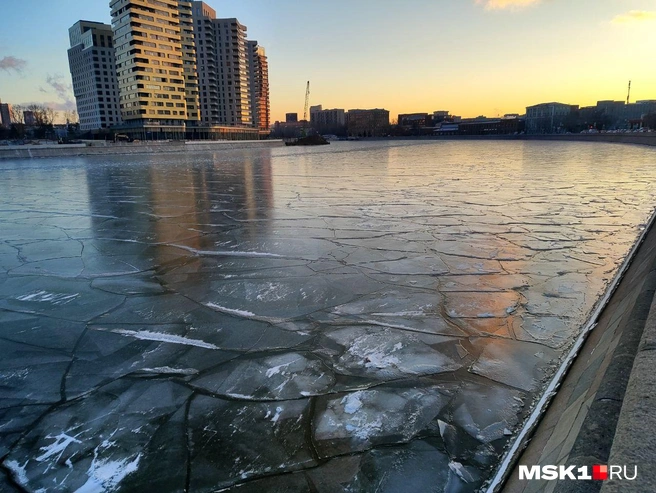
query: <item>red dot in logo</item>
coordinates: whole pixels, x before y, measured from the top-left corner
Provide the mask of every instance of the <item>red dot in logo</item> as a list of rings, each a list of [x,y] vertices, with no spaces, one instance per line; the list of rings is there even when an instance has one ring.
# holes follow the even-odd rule
[[[592,476],[593,480],[607,480],[608,478],[608,466],[606,465],[594,465],[593,467]]]

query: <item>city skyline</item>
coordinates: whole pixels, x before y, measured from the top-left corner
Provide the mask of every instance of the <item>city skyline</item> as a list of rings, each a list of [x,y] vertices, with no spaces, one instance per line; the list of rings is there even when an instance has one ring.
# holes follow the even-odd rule
[[[656,0],[600,0],[594,3],[553,0],[464,0],[460,2],[414,0],[402,4],[384,1],[334,2],[330,8],[287,1],[250,0],[246,2],[208,0],[220,17],[237,17],[266,49],[269,62],[271,101],[271,121],[284,120],[285,112],[303,113],[305,82],[311,80],[310,104],[331,108],[386,108],[391,114],[445,110],[467,117],[524,112],[524,107],[549,100],[590,106],[603,99],[625,100],[628,80],[632,80],[631,101],[656,98],[656,70],[648,53],[656,38]],[[110,23],[109,4],[106,0],[82,3],[63,0],[55,6],[32,0],[26,0],[19,9],[2,9],[8,27],[0,35],[0,99],[13,104],[46,103],[60,111],[75,108],[67,62],[68,28],[80,19]]]

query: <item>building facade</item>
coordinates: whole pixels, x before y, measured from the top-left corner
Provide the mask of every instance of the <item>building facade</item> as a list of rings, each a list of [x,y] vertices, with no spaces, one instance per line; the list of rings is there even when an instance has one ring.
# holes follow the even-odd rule
[[[124,131],[136,135],[140,133],[146,138],[153,134],[165,138],[184,138],[187,118],[194,118],[188,111],[194,112],[195,108],[187,108],[187,98],[193,99],[193,94],[188,95],[186,90],[194,88],[192,83],[189,87],[185,79],[191,72],[185,70],[184,61],[191,56],[188,47],[183,52],[183,33],[187,39],[194,26],[189,22],[181,21],[181,12],[186,11],[187,2],[180,0],[110,0],[120,104]]]
[[[432,116],[427,113],[414,113],[410,114],[398,114],[397,124],[400,126],[410,128],[418,128],[425,127],[433,125],[433,120]]]
[[[0,125],[4,128],[10,128],[12,123],[11,110],[11,105],[7,103],[2,103],[0,100]]]
[[[313,128],[320,132],[324,132],[337,133],[342,131],[346,124],[346,113],[344,109],[324,109],[320,106],[316,106],[314,111],[310,110],[310,123]]]
[[[247,41],[248,53],[248,59],[251,105],[251,111],[253,122],[253,126],[263,131],[268,131],[270,127],[270,105],[269,96],[268,63],[265,48],[256,41]]]
[[[216,11],[201,1],[193,1],[192,6],[192,13],[196,36],[196,51],[200,91],[200,113],[202,125],[206,127],[225,126],[256,129],[255,137],[269,132],[270,116],[268,62],[264,48],[256,41],[247,41],[246,36],[247,28],[235,18],[217,18]]]
[[[91,131],[108,127],[122,123],[119,104],[119,91],[115,63],[112,26],[103,23],[80,20],[69,29],[70,48],[68,52],[69,66],[80,125],[81,131]]]
[[[385,135],[389,128],[389,111],[384,109],[349,109],[346,118],[346,122],[349,136],[357,137],[373,137]]]
[[[606,100],[597,102],[596,106],[582,107],[579,113],[579,119],[582,125],[589,128],[598,128],[608,130],[625,130],[642,127],[642,121],[645,116],[651,113],[656,113],[656,101],[652,100],[644,100],[627,104],[623,101],[618,101]]]
[[[578,106],[554,102],[550,102],[527,107],[526,110],[526,134],[547,134],[560,133],[564,132],[568,120],[573,112],[578,112]]]
[[[219,109],[219,125],[240,126],[253,126],[253,121],[251,110],[251,105],[249,73],[246,37],[246,27],[235,18],[213,20],[217,45],[217,51],[220,63],[218,75]]]

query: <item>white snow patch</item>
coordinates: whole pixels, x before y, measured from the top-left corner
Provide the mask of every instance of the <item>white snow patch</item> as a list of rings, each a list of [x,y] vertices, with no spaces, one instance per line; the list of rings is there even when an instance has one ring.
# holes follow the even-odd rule
[[[252,395],[248,395],[235,393],[225,393],[226,396],[238,399],[248,400],[251,401],[255,399]]]
[[[26,486],[28,482],[25,467],[29,460],[28,458],[22,466],[15,460],[10,460],[5,462],[4,465],[13,473],[15,478],[20,485]]]
[[[355,424],[347,423],[345,427],[346,430],[352,433],[352,435],[362,440],[367,440],[373,436],[379,435],[383,429],[382,417],[379,416],[373,421],[358,420]]]
[[[361,392],[355,392],[344,397],[341,402],[344,406],[344,411],[348,414],[353,414],[359,410],[362,406],[362,403],[360,399]]]
[[[284,375],[285,373],[283,369],[301,360],[303,358],[296,358],[295,360],[272,367],[267,370],[265,374],[268,379],[274,375],[281,373]]]
[[[381,351],[373,351],[365,354],[364,357],[365,364],[363,365],[367,368],[378,368],[380,369],[387,368],[391,366],[397,367],[400,363],[400,360],[393,356],[388,355]]]
[[[55,305],[65,305],[81,295],[78,293],[71,294],[59,293],[53,293],[41,290],[20,296],[14,298],[20,301],[45,302],[49,302]]]
[[[174,368],[167,366],[162,367],[148,368],[143,368],[139,371],[148,373],[169,374],[192,375],[199,373],[197,369],[189,368],[184,368],[180,369]]]
[[[276,410],[276,414],[271,418],[271,422],[276,423],[279,419],[283,410],[283,408],[281,407],[277,407]]]
[[[43,454],[35,458],[36,461],[42,462],[55,455],[59,454],[55,462],[59,460],[67,447],[72,443],[81,443],[81,441],[64,433],[61,433],[54,437],[50,435],[46,436],[46,439],[54,438],[56,440],[51,445],[44,447],[40,447],[41,452],[42,450]]]
[[[257,316],[253,313],[248,311],[236,309],[227,308],[211,302],[204,303],[208,307],[221,312],[233,315],[244,317],[254,317]]]
[[[466,483],[473,481],[471,474],[465,469],[461,463],[452,460],[449,464],[449,469],[457,475],[460,479]]]
[[[253,257],[257,258],[262,257],[269,257],[278,258],[283,257],[280,255],[266,252],[240,251],[220,251],[200,250],[183,245],[173,244],[168,245],[169,246],[182,249],[188,251],[197,255],[212,256],[246,257]]]
[[[195,339],[191,339],[180,336],[158,332],[144,331],[135,331],[123,329],[96,329],[99,330],[104,330],[122,335],[130,336],[142,340],[148,340],[199,347],[209,349],[219,349],[219,347],[201,340]]]
[[[75,493],[95,493],[113,491],[118,484],[128,475],[137,470],[141,455],[137,455],[131,462],[129,458],[121,460],[98,459],[96,449],[92,463],[87,471],[88,479],[84,485],[77,489]]]
[[[372,316],[393,317],[417,317],[425,315],[423,311],[402,311],[400,312],[395,312],[391,313],[387,312],[382,312],[372,313]]]

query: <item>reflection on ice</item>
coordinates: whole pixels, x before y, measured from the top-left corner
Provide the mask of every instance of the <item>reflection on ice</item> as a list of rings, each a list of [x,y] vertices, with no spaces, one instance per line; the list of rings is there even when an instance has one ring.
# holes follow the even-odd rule
[[[0,456],[12,482],[27,491],[307,491],[476,491],[490,476],[500,456],[651,214],[656,183],[652,149],[597,144],[508,142],[348,143],[317,149],[246,150],[207,154],[80,158],[0,163],[5,180],[0,185]]]

